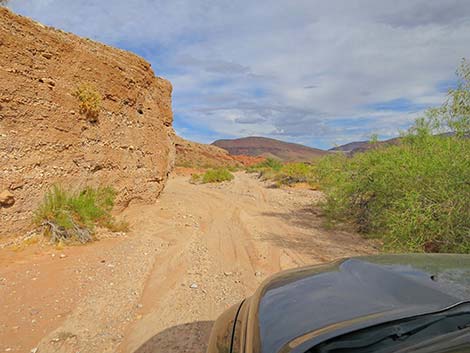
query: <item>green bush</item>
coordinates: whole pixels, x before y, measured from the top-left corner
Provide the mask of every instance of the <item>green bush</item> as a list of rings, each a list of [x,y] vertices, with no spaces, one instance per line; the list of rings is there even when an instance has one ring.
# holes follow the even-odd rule
[[[54,185],[46,194],[43,201],[34,213],[34,221],[36,225],[43,227],[45,235],[51,236],[51,242],[72,241],[78,241],[84,243],[92,240],[95,228],[95,226],[100,226],[105,227],[113,231],[119,231],[126,230],[128,226],[125,222],[116,222],[110,212],[113,207],[116,194],[112,188],[108,187],[104,187],[94,188],[88,187],[78,192],[72,192],[67,190],[60,186]]]
[[[227,169],[228,171],[233,173],[239,171],[243,169],[237,166],[228,166]]]
[[[307,183],[312,186],[316,185],[316,179],[315,169],[313,165],[301,162],[296,162],[294,163],[288,163],[282,166],[278,173],[272,178],[280,185],[292,185],[298,183]]]
[[[229,170],[225,168],[217,168],[215,169],[211,169],[207,170],[204,174],[192,174],[190,179],[190,183],[194,184],[215,183],[234,180],[233,174],[231,174]]]
[[[330,156],[319,162],[318,174],[327,195],[325,209],[330,218],[334,219],[355,221],[360,232],[378,235],[384,239],[385,248],[397,251],[470,252],[470,218],[468,213],[470,208],[470,140],[456,137],[423,136],[407,139],[399,145],[371,151],[356,155],[350,159],[343,156]]]
[[[245,170],[249,173],[257,173],[259,177],[263,180],[272,180],[276,177],[283,166],[283,164],[279,159],[269,158],[262,162],[249,167]]]
[[[208,170],[203,174],[201,179],[202,183],[216,183],[226,181],[230,181],[234,179],[233,175],[230,171],[225,168],[219,168],[217,169],[210,169]]]
[[[276,159],[272,159],[272,158],[247,168],[247,172],[256,173],[264,180],[271,180],[275,181],[277,186],[286,185],[292,185],[298,183],[306,183],[315,188],[317,184],[317,179],[315,175],[315,168],[311,163],[297,162],[283,163]]]
[[[280,160],[272,158],[267,158],[266,160],[260,163],[254,165],[247,168],[247,172],[251,172],[252,173],[257,172],[261,172],[267,170],[278,171],[282,168],[283,164]]]
[[[331,220],[349,220],[356,224],[359,231],[377,236],[383,239],[385,249],[394,251],[447,252],[470,253],[470,141],[468,137],[470,116],[470,70],[464,61],[460,71],[461,81],[457,89],[449,92],[448,99],[442,107],[430,110],[424,118],[418,119],[407,135],[403,136],[398,145],[379,148],[363,153],[359,153],[350,158],[343,155],[327,156],[320,161],[317,168],[317,175],[327,196],[325,211]],[[441,132],[454,132],[451,134],[438,134]]]

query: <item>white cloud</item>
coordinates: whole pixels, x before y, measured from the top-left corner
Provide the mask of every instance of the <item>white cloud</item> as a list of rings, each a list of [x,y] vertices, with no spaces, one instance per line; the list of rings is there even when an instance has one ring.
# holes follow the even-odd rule
[[[235,1],[221,0],[136,0],[132,1],[114,0],[110,2],[59,0],[37,0],[31,2],[12,0],[10,5],[14,10],[48,24],[111,44],[137,51],[151,61],[157,73],[170,79],[174,86],[174,109],[181,126],[186,122],[214,131],[214,137],[254,134],[275,136],[295,141],[307,141],[312,145],[331,145],[339,140],[343,142],[376,132],[388,135],[411,122],[418,114],[413,111],[384,111],[367,108],[375,103],[406,99],[418,105],[438,105],[444,98],[438,87],[441,82],[452,79],[460,58],[469,56],[470,30],[470,0],[389,0],[338,1],[306,0]],[[181,134],[210,140],[211,135],[181,128]]]

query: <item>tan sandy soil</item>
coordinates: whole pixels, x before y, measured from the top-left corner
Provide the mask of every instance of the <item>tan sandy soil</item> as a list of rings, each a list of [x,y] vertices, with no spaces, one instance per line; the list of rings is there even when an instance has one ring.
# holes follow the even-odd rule
[[[125,211],[125,217],[131,222],[132,234],[114,239],[109,239],[85,246],[70,247],[63,250],[33,246],[21,252],[0,250],[0,352],[29,352],[38,346],[37,352],[166,352],[203,352],[213,320],[224,310],[252,293],[264,278],[277,271],[298,266],[323,262],[342,257],[376,252],[374,248],[356,235],[341,231],[326,231],[321,226],[322,219],[312,204],[322,196],[320,192],[302,189],[288,190],[269,188],[252,175],[237,173],[233,182],[217,185],[191,185],[186,176],[172,177],[159,201],[149,206],[132,206]]]

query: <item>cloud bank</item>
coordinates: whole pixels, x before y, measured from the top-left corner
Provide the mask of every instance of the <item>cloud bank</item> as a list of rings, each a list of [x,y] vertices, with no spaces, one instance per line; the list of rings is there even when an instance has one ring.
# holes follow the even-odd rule
[[[470,57],[470,0],[397,0],[393,1],[363,0],[339,0],[335,1],[309,0],[230,1],[222,0],[161,0],[107,1],[37,0],[33,1],[11,0],[9,7],[15,11],[47,24],[135,52],[151,62],[157,75],[170,79],[174,87],[175,129],[184,137],[209,143],[216,138],[258,135],[278,138],[324,148],[354,140],[361,140],[375,133],[384,138],[397,135],[399,129],[404,129],[427,107],[439,104],[443,101],[446,89],[452,86],[457,65],[462,57]]]

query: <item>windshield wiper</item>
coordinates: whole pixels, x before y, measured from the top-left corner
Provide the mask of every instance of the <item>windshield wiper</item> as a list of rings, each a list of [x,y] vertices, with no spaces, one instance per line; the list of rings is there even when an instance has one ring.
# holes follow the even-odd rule
[[[311,349],[308,353],[367,353],[372,352],[376,353],[394,350],[437,336],[464,329],[470,327],[470,305],[465,305],[449,309],[448,311],[395,321],[360,330],[331,339]]]

